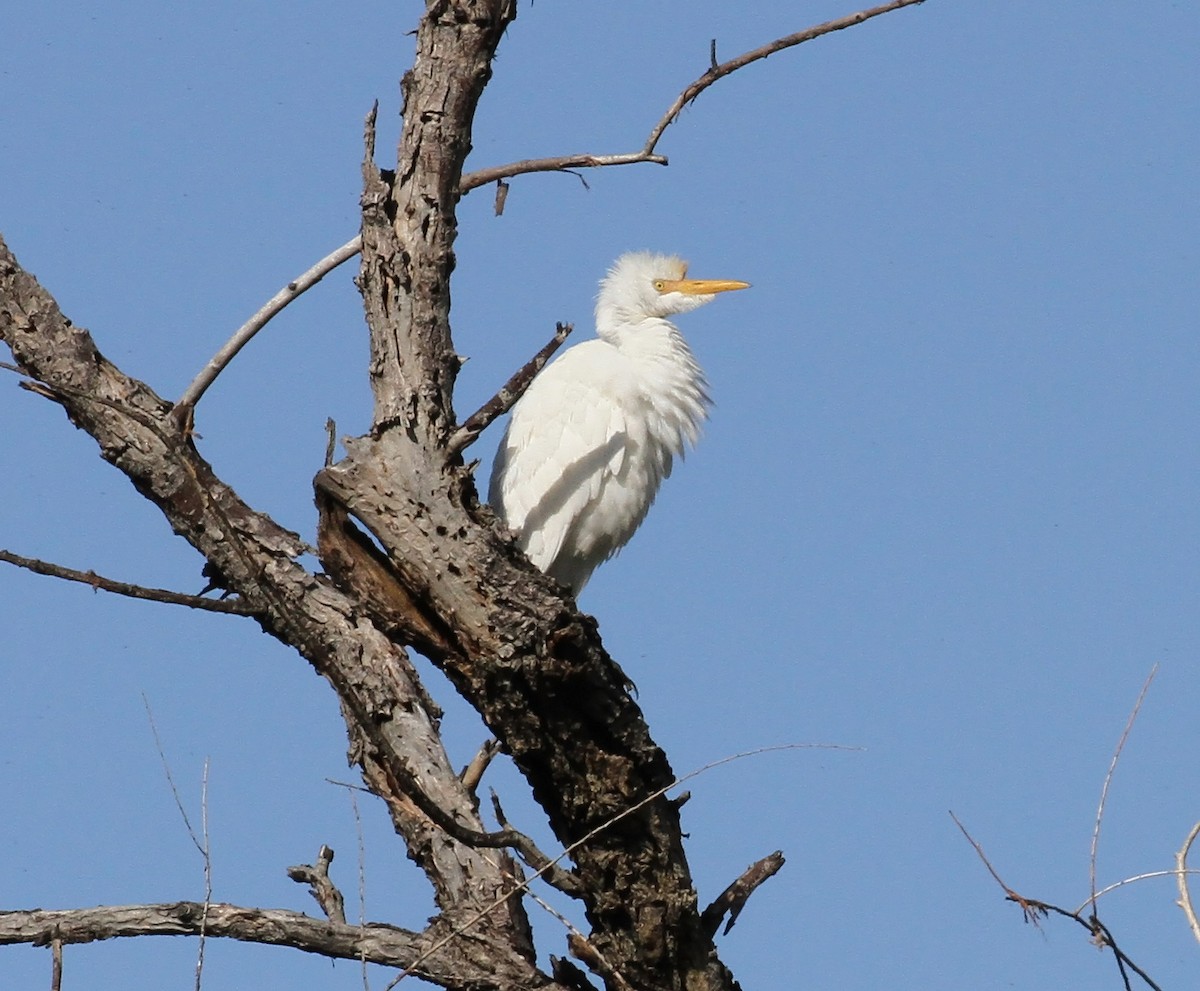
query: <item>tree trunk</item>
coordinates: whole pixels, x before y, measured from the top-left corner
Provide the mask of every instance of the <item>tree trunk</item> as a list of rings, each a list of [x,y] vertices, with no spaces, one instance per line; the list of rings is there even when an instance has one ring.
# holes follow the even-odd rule
[[[176,408],[105,360],[85,330],[73,325],[0,240],[0,333],[35,391],[61,404],[73,421],[208,561],[209,569],[266,631],[297,650],[335,688],[347,723],[352,755],[435,890],[439,914],[422,934],[397,933],[380,959],[411,953],[407,968],[450,989],[581,987],[582,972],[559,960],[552,977],[539,970],[521,898],[521,872],[506,848],[520,849],[526,862],[545,867],[545,857],[511,829],[487,834],[471,788],[452,771],[438,734],[438,714],[404,653],[411,645],[431,658],[479,713],[526,778],[575,867],[545,870],[545,878],[582,900],[593,932],[568,946],[611,989],[714,991],[737,986],[714,952],[710,925],[702,922],[684,853],[676,805],[665,795],[674,774],[653,740],[621,670],[605,653],[595,625],[556,584],[529,565],[478,501],[470,471],[447,443],[457,426],[451,397],[458,365],[448,321],[457,199],[474,116],[498,43],[516,12],[511,0],[434,0],[421,18],[415,63],[404,79],[404,122],[395,170],[378,169],[374,161],[374,122],[368,122],[363,199],[361,288],[370,332],[374,419],[370,435],[346,442],[347,457],[316,477],[322,575],[298,564],[305,543],[248,505],[216,477],[193,444],[189,408]],[[293,918],[214,905],[221,934],[332,953],[367,952],[362,931],[330,921],[324,941]],[[194,909],[183,903],[105,917],[112,932],[202,931]],[[69,941],[106,931],[97,920],[32,913],[11,921],[14,934],[44,924]]]

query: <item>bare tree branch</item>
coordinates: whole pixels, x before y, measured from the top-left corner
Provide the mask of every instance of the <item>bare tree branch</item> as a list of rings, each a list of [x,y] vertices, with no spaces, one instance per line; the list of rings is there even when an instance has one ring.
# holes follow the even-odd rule
[[[1092,912],[1096,911],[1097,886],[1096,873],[1099,839],[1108,791],[1121,755],[1137,717],[1158,669],[1156,662],[1144,682],[1115,749],[1105,776],[1097,809],[1091,842],[1089,861],[1089,875]]]
[[[478,786],[487,768],[500,750],[499,742],[494,739],[489,739],[482,744],[476,755],[460,774],[464,786],[471,794],[476,794]]]
[[[583,153],[523,160],[477,170],[463,175],[458,185],[460,195],[492,182],[497,182],[495,214],[502,214],[508,190],[503,180],[519,175],[543,172],[562,172],[577,168],[599,168],[637,164],[669,165],[668,158],[655,150],[664,132],[678,117],[683,108],[719,79],[770,55],[904,7],[920,4],[925,0],[894,0],[888,3],[824,23],[775,40],[723,63],[717,64],[715,38],[710,49],[710,69],[685,88],[651,130],[642,149],[634,152],[603,154]],[[175,415],[180,426],[190,429],[192,411],[203,394],[246,343],[286,306],[334,269],[359,253],[362,247],[361,234],[330,253],[284,287],[251,317],[208,362],[175,404]]]
[[[828,34],[858,25],[868,20],[902,8],[919,4],[925,0],[892,0],[887,3],[818,25],[775,40],[720,64],[714,64],[682,92],[651,131],[643,151],[647,156],[653,152],[666,129],[676,120],[684,107],[695,100],[702,92],[720,79],[744,67],[778,52],[807,42]],[[710,53],[710,60],[715,62],[715,40]]]
[[[1172,869],[1149,871],[1127,877],[1107,885],[1097,891],[1095,896],[1097,900],[1114,891],[1131,884],[1147,880],[1170,877],[1178,879],[1181,872],[1177,869]],[[1093,902],[1090,892],[1088,898],[1074,911],[1078,914],[1083,912]],[[1184,875],[1193,875],[1200,874],[1200,869],[1184,870]]]
[[[1126,989],[1130,991],[1132,987],[1128,971],[1133,971],[1153,991],[1162,991],[1161,987],[1118,946],[1109,928],[1093,914],[1086,918],[1081,915],[1046,902],[1029,902],[1045,913],[1054,913],[1075,921],[1088,931],[1094,943],[1101,948],[1106,946],[1113,951],[1114,958]]]
[[[239,328],[235,333],[208,362],[176,402],[174,412],[177,424],[190,428],[191,413],[200,398],[237,354],[271,319],[293,301],[324,278],[329,273],[361,251],[361,237],[356,237],[316,263],[278,292]]]
[[[724,916],[729,914],[729,919],[724,931],[725,935],[729,933],[749,898],[757,888],[781,869],[785,862],[782,852],[776,851],[751,865],[708,906],[702,914],[702,922],[710,935],[715,934]]]
[[[391,967],[406,967],[421,959],[413,974],[445,987],[479,986],[495,988],[497,977],[485,956],[485,945],[461,940],[450,953],[432,948],[444,935],[443,924],[438,920],[425,931],[418,933],[385,924],[345,925],[287,910],[251,908],[224,903],[208,904],[206,931],[210,937],[288,947],[337,959],[361,960]],[[200,935],[206,905],[192,900],[169,903],[59,910],[32,910],[0,911],[0,945],[26,944],[42,946],[57,940],[64,944],[88,943],[113,938],[172,935]]]
[[[537,374],[559,348],[573,330],[573,324],[556,323],[555,334],[530,361],[517,371],[493,397],[463,423],[451,436],[446,445],[447,457],[453,457],[470,445],[491,423],[511,409],[528,388]]]
[[[62,951],[62,940],[56,937],[51,940],[52,956],[52,970],[51,991],[61,991],[62,983],[63,958]]]
[[[202,845],[201,849],[204,866],[204,893],[203,912],[200,924],[201,929],[198,942],[197,961],[195,971],[194,991],[201,991],[202,977],[204,966],[208,932],[208,922],[212,900],[212,861],[209,831],[208,802],[208,788],[209,760],[206,758],[204,763],[201,798]]]
[[[473,800],[450,765],[425,693],[406,655],[363,616],[361,605],[295,561],[305,547],[298,537],[249,507],[215,475],[171,417],[171,407],[144,384],[123,374],[100,354],[87,331],[67,320],[50,296],[19,265],[0,238],[0,338],[8,344],[19,367],[64,406],[73,422],[95,437],[102,455],[128,476],[140,493],[158,506],[175,531],[195,546],[228,586],[250,606],[263,629],[300,652],[336,688],[347,722],[353,756],[387,806],[415,862],[426,872],[449,927],[502,898],[505,907],[488,913],[476,925],[472,947],[485,945],[492,968],[537,983],[528,924],[519,905],[508,901],[513,882],[478,851],[449,840],[400,790],[388,768],[404,768],[422,783],[422,790],[469,828],[481,829]]]
[[[512,828],[506,817],[497,794],[493,790],[491,797],[494,814],[504,833],[511,835],[516,840],[509,845],[516,850],[525,864],[536,872],[534,877],[540,877],[549,884],[564,893],[577,898],[582,896],[582,887],[577,877],[557,865],[558,858],[552,859],[541,851],[531,838]],[[527,890],[524,876],[517,878]]]
[[[248,616],[256,614],[254,608],[241,599],[228,599],[220,600],[120,582],[99,575],[92,571],[80,571],[37,559],[21,556],[0,548],[0,561],[40,574],[87,585],[96,590],[102,590],[138,599],[181,605],[196,609],[214,612]]]
[[[979,858],[998,885],[1002,888],[1007,898],[1018,904],[1022,909],[1025,921],[1031,923],[1036,927],[1040,927],[1039,920],[1046,914],[1043,906],[1036,902],[1023,898],[1005,883],[986,855],[980,843],[974,839],[952,810],[949,814],[957,827],[974,849]]]
[[[1082,910],[1073,911],[1039,900],[1024,897],[1008,886],[1001,878],[986,856],[981,845],[974,839],[954,813],[950,812],[951,817],[993,877],[1005,893],[1006,900],[1014,902],[1021,908],[1025,921],[1041,929],[1041,920],[1052,913],[1074,920],[1088,931],[1095,945],[1102,948],[1106,946],[1112,950],[1117,967],[1127,991],[1131,991],[1129,972],[1134,972],[1153,991],[1163,991],[1118,945],[1111,932],[1094,911],[1094,896],[1084,906],[1093,905],[1093,911],[1085,917]]]
[[[287,876],[294,881],[309,885],[311,894],[331,922],[345,924],[346,920],[343,895],[329,876],[329,867],[334,858],[334,850],[327,845],[321,845],[316,863],[312,865],[297,865],[287,868]]]
[[[919,4],[925,0],[892,0],[887,3],[818,25],[775,40],[720,64],[715,63],[715,40],[710,49],[710,68],[685,88],[652,128],[642,149],[635,152],[601,155],[578,154],[524,160],[478,170],[464,175],[459,187],[463,193],[491,182],[535,172],[561,171],[571,168],[597,168],[645,163],[667,165],[669,159],[655,152],[663,133],[677,120],[681,110],[717,81],[744,67],[778,52],[862,23],[870,19],[902,8]]]
[[[1187,858],[1192,845],[1200,834],[1200,822],[1196,822],[1185,839],[1183,845],[1176,855],[1177,882],[1180,894],[1179,905],[1183,910],[1192,933],[1196,940],[1200,942],[1200,923],[1193,905],[1187,878],[1189,873],[1195,873],[1187,868]]]
[[[666,156],[642,150],[637,152],[606,154],[592,154],[582,153],[535,159],[527,159],[485,168],[466,174],[460,184],[460,189],[464,194],[483,185],[519,175],[543,172],[562,172],[577,168],[599,168],[647,163],[667,166],[669,162]]]

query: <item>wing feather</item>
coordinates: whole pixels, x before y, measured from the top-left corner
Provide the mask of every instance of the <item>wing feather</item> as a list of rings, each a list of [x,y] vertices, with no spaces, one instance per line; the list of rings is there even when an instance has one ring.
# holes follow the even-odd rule
[[[629,452],[629,411],[641,398],[632,393],[624,358],[615,348],[598,339],[573,347],[541,372],[516,406],[496,459],[489,494],[490,502],[516,534],[527,555],[540,568],[579,590],[599,560],[590,562],[580,576],[582,547],[576,546],[580,522],[593,515],[611,481],[623,474]]]

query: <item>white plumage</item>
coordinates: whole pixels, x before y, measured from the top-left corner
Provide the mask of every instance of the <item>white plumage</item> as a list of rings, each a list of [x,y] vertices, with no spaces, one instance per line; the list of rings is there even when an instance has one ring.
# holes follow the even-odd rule
[[[687,264],[676,257],[637,252],[620,256],[601,283],[596,305],[597,338],[572,346],[542,371],[514,408],[493,468],[488,498],[533,563],[578,595],[598,565],[617,553],[641,524],[676,456],[695,443],[710,401],[704,376],[684,338],[666,317],[708,304],[717,293],[749,287],[746,282],[686,279]]]

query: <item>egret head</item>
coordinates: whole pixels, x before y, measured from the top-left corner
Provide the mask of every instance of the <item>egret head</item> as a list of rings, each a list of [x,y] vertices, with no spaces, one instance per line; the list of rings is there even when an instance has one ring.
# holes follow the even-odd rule
[[[687,263],[678,257],[647,252],[630,252],[619,257],[601,283],[596,305],[597,328],[601,335],[654,318],[664,318],[694,309],[709,302],[719,293],[749,287],[749,283],[729,280],[699,280],[687,278]]]

